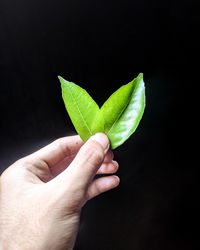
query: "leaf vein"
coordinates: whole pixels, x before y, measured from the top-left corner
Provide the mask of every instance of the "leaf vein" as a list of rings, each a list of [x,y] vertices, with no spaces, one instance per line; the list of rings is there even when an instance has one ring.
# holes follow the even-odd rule
[[[72,98],[72,99],[77,107],[77,108],[84,123],[90,134],[91,136],[92,134],[92,133],[90,129],[83,116],[81,110],[80,110],[77,102],[72,93],[71,88],[70,86],[70,91],[69,91]]]

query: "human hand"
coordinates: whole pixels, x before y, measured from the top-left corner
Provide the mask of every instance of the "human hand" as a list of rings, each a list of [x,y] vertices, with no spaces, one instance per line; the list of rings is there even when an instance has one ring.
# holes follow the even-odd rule
[[[115,175],[93,179],[96,174],[115,173],[118,168],[117,162],[113,161],[113,153],[109,150],[109,139],[103,134],[98,133],[90,138],[84,145],[79,136],[64,137],[55,141],[47,146],[32,154],[19,160],[4,171],[0,178],[0,249],[13,250],[47,250],[73,249],[74,244],[78,228],[81,209],[88,200],[119,185],[119,178]]]

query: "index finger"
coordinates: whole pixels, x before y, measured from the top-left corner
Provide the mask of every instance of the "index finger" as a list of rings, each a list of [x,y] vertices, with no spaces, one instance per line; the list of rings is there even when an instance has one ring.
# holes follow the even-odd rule
[[[56,140],[50,144],[46,146],[32,154],[30,156],[34,158],[34,157],[38,158],[46,163],[50,168],[61,161],[65,158],[74,154],[78,152],[80,148],[84,143],[78,134],[77,136],[73,136],[63,137]]]

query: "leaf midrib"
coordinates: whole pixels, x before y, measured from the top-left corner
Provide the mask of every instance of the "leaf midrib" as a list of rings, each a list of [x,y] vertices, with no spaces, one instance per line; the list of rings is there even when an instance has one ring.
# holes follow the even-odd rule
[[[108,136],[111,131],[113,127],[119,119],[124,111],[126,109],[130,102],[132,96],[136,90],[138,85],[139,85],[139,80],[138,82],[135,87],[134,85],[133,88],[133,89],[131,94],[129,98],[129,101],[128,101],[126,106],[122,109],[122,111],[117,118],[109,130],[107,134]]]
[[[92,133],[90,129],[83,116],[81,111],[80,110],[75,98],[74,97],[71,90],[71,86],[68,87],[70,87],[70,91],[69,91],[72,98],[72,99],[77,107],[78,110],[83,121],[91,136],[92,136]]]
[[[124,107],[115,121],[112,125],[107,134],[108,136],[111,131],[113,127],[119,119],[124,111],[128,105],[130,101],[132,94],[131,94],[129,98],[129,101],[128,101],[126,106]]]

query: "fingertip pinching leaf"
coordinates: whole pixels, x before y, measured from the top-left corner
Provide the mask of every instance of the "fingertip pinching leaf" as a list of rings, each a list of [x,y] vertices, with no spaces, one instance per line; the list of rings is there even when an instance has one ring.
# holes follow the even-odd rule
[[[85,141],[92,135],[98,132],[102,132],[106,134],[110,140],[112,150],[123,144],[132,134],[136,129],[142,117],[145,106],[145,89],[142,72],[134,80],[120,88],[110,96],[100,109],[96,103],[86,91],[77,85],[67,81],[60,77],[59,77],[62,87],[62,94],[66,108],[77,131],[83,140]]]

